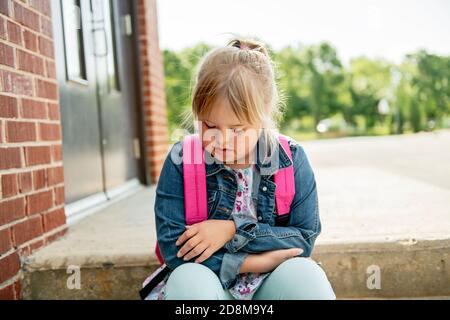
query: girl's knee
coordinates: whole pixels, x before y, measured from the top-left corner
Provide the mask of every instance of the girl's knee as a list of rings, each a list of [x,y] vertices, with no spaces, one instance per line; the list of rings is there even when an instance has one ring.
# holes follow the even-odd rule
[[[276,288],[284,299],[321,299],[332,300],[336,298],[330,283],[324,270],[313,260],[309,258],[297,257],[286,260],[273,271],[271,276],[267,280],[272,277],[272,286]]]
[[[325,272],[319,264],[310,258],[299,257],[295,257],[287,260],[280,265],[275,271],[278,270],[282,274],[288,277],[291,275],[300,280],[304,281],[307,279],[312,279],[316,282],[329,282]]]
[[[294,257],[296,258],[291,258],[285,261],[276,268],[276,270],[282,270],[286,269],[291,271],[292,272],[297,272],[304,271],[301,273],[308,272],[317,273],[321,274],[324,273],[323,269],[312,259],[308,257],[309,258],[301,257]]]
[[[200,276],[203,278],[212,278],[216,277],[216,276],[212,270],[202,264],[194,263],[188,262],[190,263],[185,263],[180,265],[173,270],[170,275],[169,278],[191,279],[195,277]]]
[[[195,263],[184,263],[173,270],[170,275],[167,281],[165,294],[167,300],[175,300],[190,299],[194,300],[211,299],[221,299],[224,291],[219,279],[213,271],[204,265]]]

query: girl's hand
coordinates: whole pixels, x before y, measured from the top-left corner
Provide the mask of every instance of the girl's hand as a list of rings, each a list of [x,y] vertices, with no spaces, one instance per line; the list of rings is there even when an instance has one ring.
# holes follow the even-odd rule
[[[226,220],[216,220],[212,219],[210,220],[206,220],[190,226],[186,226],[187,230],[180,236],[176,242],[177,246],[184,244],[178,252],[177,257],[184,257],[183,259],[187,261],[200,255],[195,261],[196,263],[200,263],[209,258],[213,254],[225,245],[228,241],[232,239],[236,230],[234,221]]]
[[[292,248],[290,249],[284,249],[268,251],[262,253],[256,254],[249,254],[245,259],[241,266],[239,273],[245,273],[249,272],[262,273],[269,272],[273,270],[283,262],[289,259],[300,255],[304,251],[300,248]]]

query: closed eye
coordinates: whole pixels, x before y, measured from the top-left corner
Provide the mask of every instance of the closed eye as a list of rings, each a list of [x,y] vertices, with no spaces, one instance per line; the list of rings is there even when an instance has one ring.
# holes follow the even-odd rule
[[[214,126],[211,126],[205,123],[206,127],[209,128],[214,128]]]

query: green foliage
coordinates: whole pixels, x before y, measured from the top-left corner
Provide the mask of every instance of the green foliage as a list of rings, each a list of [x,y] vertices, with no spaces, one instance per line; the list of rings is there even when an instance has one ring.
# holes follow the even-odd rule
[[[276,52],[269,46],[269,53],[276,66],[276,80],[286,99],[283,117],[280,130],[305,139],[367,134],[398,134],[445,127],[449,125],[450,113],[450,57],[431,54],[423,50],[407,55],[401,64],[396,65],[382,59],[371,59],[364,57],[353,58],[347,67],[343,65],[336,50],[331,44],[324,42],[316,45],[306,46],[299,44],[295,46],[287,46]],[[176,52],[168,50],[163,51],[169,127],[170,131],[180,127],[185,113],[190,110],[193,79],[199,61],[212,46],[202,43],[195,46]],[[317,132],[318,125],[326,121],[329,132]]]

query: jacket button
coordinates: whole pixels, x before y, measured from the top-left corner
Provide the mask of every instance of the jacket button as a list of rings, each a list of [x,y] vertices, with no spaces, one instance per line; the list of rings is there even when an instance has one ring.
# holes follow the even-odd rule
[[[261,221],[262,219],[262,217],[260,216],[258,216],[258,220]]]
[[[262,189],[264,192],[267,191],[267,187],[265,185]]]

